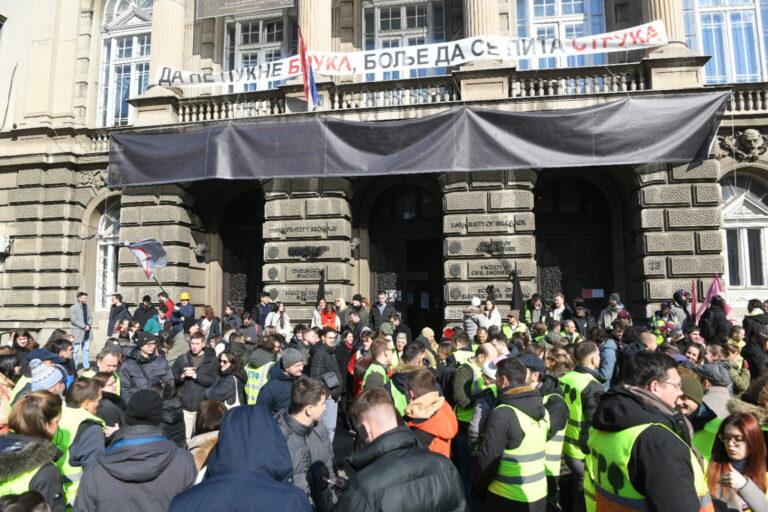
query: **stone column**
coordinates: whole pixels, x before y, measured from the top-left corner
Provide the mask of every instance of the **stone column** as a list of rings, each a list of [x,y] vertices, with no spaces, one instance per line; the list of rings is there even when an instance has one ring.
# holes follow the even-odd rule
[[[350,212],[351,183],[346,178],[305,178],[301,179],[269,179],[263,184],[266,196],[265,221],[263,228],[264,256],[263,281],[273,300],[285,303],[293,324],[310,321],[316,303],[320,280],[324,275],[326,300],[341,297],[350,298],[351,262],[351,233]]]
[[[512,293],[511,272],[517,268],[524,296],[529,297],[534,291],[536,272],[534,231],[535,227],[533,186],[537,175],[531,170],[513,171],[487,171],[468,173],[449,173],[440,176],[440,183],[444,193],[445,279],[446,322],[459,322],[462,318],[462,309],[467,306],[474,295],[486,299],[488,286],[494,285],[496,298],[503,315],[508,311]]]
[[[158,66],[165,66],[182,69],[184,61],[184,47],[185,15],[185,5],[187,0],[155,0],[153,8],[152,26],[151,37],[152,35],[150,59],[150,82],[154,81]]]
[[[313,52],[332,52],[332,0],[299,0],[298,12],[298,22],[303,34],[308,51]]]
[[[499,35],[499,15],[498,0],[464,0],[464,37],[471,37],[485,35]]]
[[[642,22],[646,23],[657,20],[663,20],[665,24],[668,37],[670,44],[680,44],[686,46],[683,14],[682,5],[682,0],[644,0],[642,3]]]
[[[723,240],[720,230],[722,224],[720,187],[718,183],[719,163],[714,159],[671,167],[666,164],[648,164],[636,168],[638,208],[634,215],[634,260],[630,274],[632,280],[631,309],[651,316],[661,301],[671,299],[674,292],[680,289],[691,290],[691,280],[696,280],[700,297],[706,292],[715,274],[724,272],[724,263],[722,255]]]

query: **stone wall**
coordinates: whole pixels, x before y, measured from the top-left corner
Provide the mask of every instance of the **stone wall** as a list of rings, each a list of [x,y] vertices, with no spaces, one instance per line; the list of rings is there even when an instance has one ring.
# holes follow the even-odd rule
[[[533,170],[441,174],[440,181],[444,194],[444,208],[443,229],[445,235],[444,248],[446,322],[459,321],[462,317],[462,308],[466,307],[474,295],[486,299],[488,286],[493,285],[501,309],[511,301],[512,293],[511,273],[515,268],[519,272],[523,293],[526,297],[533,293],[536,275],[533,202],[533,191],[536,175]]]
[[[719,162],[711,158],[705,161],[676,166],[661,164],[646,165],[636,168],[637,186],[637,205],[633,215],[635,232],[631,290],[634,309],[652,315],[661,301],[670,299],[677,289],[691,290],[691,280],[696,279],[700,298],[706,293],[716,273],[721,274],[724,270],[721,207],[721,196],[718,181]]]
[[[351,256],[351,216],[349,200],[352,190],[350,181],[343,178],[307,178],[294,180],[282,179],[267,180],[263,185],[266,199],[263,233],[264,243],[264,260],[263,277],[265,290],[269,291],[273,300],[285,303],[291,313],[291,319],[294,325],[299,321],[309,321],[316,303],[320,278],[324,275],[325,283],[325,298],[330,301],[337,297],[351,298],[351,267],[349,263]]]

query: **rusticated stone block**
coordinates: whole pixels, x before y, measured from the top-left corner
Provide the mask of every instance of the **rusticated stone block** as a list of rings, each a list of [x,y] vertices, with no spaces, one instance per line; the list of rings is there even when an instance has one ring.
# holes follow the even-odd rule
[[[533,226],[527,225],[534,220],[533,214],[510,214],[504,214],[450,215],[444,217],[444,233],[449,234],[474,234],[489,233],[510,234],[520,231],[526,232],[534,230]]]
[[[15,231],[17,236],[31,236],[40,234],[41,224],[39,221],[31,221],[18,221],[14,223]]]
[[[647,209],[638,210],[635,215],[636,229],[649,231],[662,230],[664,226],[664,209],[645,208]]]
[[[537,172],[531,169],[517,169],[515,170],[510,170],[506,171],[506,180],[507,188],[517,188],[533,190],[537,179]]]
[[[461,283],[460,282],[446,284],[447,292],[446,298],[449,303],[468,305],[473,297],[486,298],[488,286],[494,285],[495,297],[498,302],[509,301],[512,299],[513,288],[511,282],[485,281],[483,282]],[[524,297],[530,297],[535,290],[535,283],[529,281],[521,280],[521,287]]]
[[[57,204],[45,204],[42,209],[42,220],[55,219],[66,219],[76,221],[81,221],[84,214],[84,209],[81,205],[64,204],[61,203]]]
[[[439,174],[438,180],[442,191],[446,193],[457,191],[464,191],[468,190],[469,178],[469,173],[463,172],[452,172],[448,173]]]
[[[694,205],[719,205],[721,202],[721,188],[719,184],[715,183],[707,183],[705,184],[697,184],[693,185],[693,189]]]
[[[691,191],[689,186],[681,185],[676,186],[660,185],[646,187],[640,190],[641,198],[641,206],[659,206],[690,205],[691,201]]]
[[[449,258],[474,257],[478,258],[489,257],[514,256],[529,256],[534,254],[535,250],[534,237],[529,235],[503,236],[465,237],[450,237],[445,240],[444,254]]]
[[[707,228],[719,227],[722,223],[721,218],[721,212],[719,208],[695,208],[693,209],[670,209],[666,211],[667,221],[667,225],[669,229],[684,229]]]
[[[79,256],[65,255],[42,255],[37,258],[37,268],[40,270],[75,270],[79,269]]]
[[[449,281],[454,280],[494,280],[503,283],[510,281],[511,272],[516,268],[521,279],[534,279],[537,273],[536,262],[529,258],[506,258],[502,260],[471,260],[467,261],[455,260],[449,260],[444,263],[444,271],[445,279]]]
[[[0,206],[0,222],[10,222],[16,219],[15,211],[15,207],[9,206]]]
[[[191,221],[188,211],[182,207],[171,205],[163,205],[161,206],[149,206],[140,208],[141,223],[144,225],[179,223],[189,225]]]
[[[42,202],[44,189],[35,187],[36,188],[19,188],[11,195],[10,202],[11,204],[28,203],[38,203]]]
[[[134,227],[132,226],[121,228],[120,239],[132,242],[138,241],[147,238],[153,238],[163,243],[177,242],[178,243],[191,245],[193,241],[189,227],[177,225],[156,225],[154,226],[146,226]]]
[[[319,198],[310,198],[306,199],[306,217],[342,217],[349,218],[351,214],[349,203],[345,198],[333,197],[323,197]]]
[[[635,267],[635,273],[640,276],[659,276],[663,277],[665,274],[665,270],[666,266],[664,257],[645,257],[638,260],[634,263]]]
[[[672,171],[671,175],[673,181],[709,181],[716,182],[718,178],[720,166],[716,159],[710,159],[699,162],[693,162],[672,167]]]
[[[75,253],[79,254],[82,250],[83,246],[83,241],[78,238],[41,238],[39,243],[40,253]]]
[[[310,284],[284,284],[268,285],[265,288],[270,294],[273,301],[283,302],[287,304],[295,304],[314,305],[317,300],[317,295],[319,287],[319,283]],[[325,288],[325,296],[326,300],[332,300],[337,297],[343,297],[348,286],[332,283],[326,283]],[[291,315],[292,308],[289,312],[293,320],[293,315]]]
[[[525,210],[533,210],[533,193],[529,191],[517,190],[505,190],[503,191],[494,191],[489,193],[489,197],[490,211]]]
[[[121,196],[121,204],[123,207],[130,206],[152,205],[157,204],[157,196],[147,192],[146,188],[142,187],[141,189],[137,189],[133,191],[127,190]]]
[[[156,269],[155,273],[160,281],[165,285],[178,284],[185,286],[190,280],[190,269],[186,267],[172,266],[167,266]],[[120,285],[130,285],[135,284],[144,285],[147,281],[146,273],[137,265],[134,267],[121,267],[119,271],[120,281]]]
[[[45,290],[37,292],[37,304],[44,306],[50,305],[57,306],[73,302],[73,296],[71,292],[64,290]]]
[[[16,206],[16,216],[18,220],[35,219],[40,219],[42,216],[42,204],[23,204]]]
[[[646,284],[644,299],[651,301],[657,301],[670,300],[672,297],[674,292],[680,289],[689,290],[691,286],[690,280],[680,280],[665,279],[661,280],[652,280],[646,281],[645,286]]]
[[[14,189],[18,187],[17,179],[19,174],[15,171],[7,171],[0,173],[0,189]]]
[[[47,186],[64,185],[72,185],[76,184],[76,173],[66,168],[57,168],[53,169],[49,169],[44,173],[45,183]]]
[[[345,219],[332,219],[323,219],[303,221],[268,221],[263,224],[263,236],[265,240],[296,239],[351,238],[351,225],[349,221]]]
[[[504,171],[478,171],[470,173],[470,178],[471,188],[476,190],[487,189],[499,189],[504,187],[505,177]]]
[[[716,231],[700,231],[695,234],[696,242],[696,249],[698,253],[722,253],[724,246],[723,237],[720,231]]]
[[[30,186],[41,185],[44,183],[43,178],[43,171],[40,169],[23,169],[18,172],[18,187],[26,187]]]
[[[444,204],[446,213],[463,211],[470,212],[485,212],[487,208],[487,192],[475,191],[477,192],[452,192],[444,194]]]
[[[80,235],[82,223],[69,220],[64,221],[56,220],[49,220],[41,223],[41,234],[45,236],[55,235],[58,236],[75,236]]]
[[[44,201],[47,203],[70,202],[79,204],[80,206],[84,206],[86,204],[79,201],[76,196],[76,189],[65,187],[57,187],[53,188],[46,188],[44,194]],[[92,190],[88,198],[92,197]]]
[[[347,260],[350,258],[351,248],[350,242],[345,240],[325,240],[321,241],[290,241],[269,242],[264,244],[264,257],[266,262],[279,261],[302,261],[325,260]]]
[[[724,259],[719,255],[714,256],[700,256],[696,257],[682,256],[672,256],[668,258],[669,262],[669,277],[692,276],[696,276],[720,274],[724,273]]]
[[[635,170],[637,177],[638,183],[642,186],[653,184],[662,184],[667,183],[668,175],[668,164],[647,164],[637,167]]]
[[[9,272],[12,271],[18,271],[35,270],[40,256],[12,255],[5,259],[5,270]]]
[[[692,233],[649,233],[643,235],[644,241],[644,249],[646,254],[681,253],[686,253],[693,252],[694,246]]]
[[[180,264],[187,265],[194,261],[193,249],[187,246],[171,245],[163,245],[167,255],[168,264],[172,265],[176,265]],[[121,266],[126,266],[137,265],[137,261],[136,258],[130,250],[122,248],[118,252],[118,261]]]
[[[140,222],[140,208],[127,207],[129,208],[120,208],[120,218],[121,228],[128,226],[134,225],[138,225]]]
[[[9,306],[18,305],[30,305],[37,304],[37,295],[35,291],[19,290],[15,290],[4,294],[4,304]],[[21,318],[26,317],[22,313]]]

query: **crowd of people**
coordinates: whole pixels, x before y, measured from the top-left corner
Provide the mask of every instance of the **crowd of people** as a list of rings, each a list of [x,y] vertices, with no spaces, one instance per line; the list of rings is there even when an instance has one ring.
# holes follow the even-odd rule
[[[119,294],[113,295],[106,343],[92,362],[89,353],[93,321],[86,293],[80,293],[70,311],[71,330],[56,330],[43,345],[24,329],[14,331],[10,346],[0,348],[0,511],[307,511],[694,511],[768,511],[765,438],[768,431],[768,304],[754,299],[740,324],[722,297],[715,297],[703,313],[691,312],[687,292],[680,290],[648,318],[633,317],[615,292],[595,317],[580,298],[532,296],[521,309],[502,315],[493,298],[472,297],[460,325],[425,327],[415,335],[383,292],[372,305],[359,294],[347,302],[319,300],[309,325],[292,325],[286,308],[265,293],[249,312],[227,305],[220,319],[211,306],[195,307],[184,292],[175,304],[165,293],[147,297],[131,312]],[[341,434],[354,439],[351,453],[341,461],[333,441]]]

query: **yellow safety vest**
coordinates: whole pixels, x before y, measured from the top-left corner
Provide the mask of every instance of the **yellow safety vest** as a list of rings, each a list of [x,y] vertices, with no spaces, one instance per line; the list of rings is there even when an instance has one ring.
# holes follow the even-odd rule
[[[372,373],[381,374],[384,384],[388,383],[390,380],[388,376],[385,368],[380,364],[376,362],[372,362],[368,367],[365,372],[363,378],[363,388],[364,388],[368,378]]]
[[[584,413],[581,395],[583,390],[592,382],[600,383],[592,374],[575,371],[570,371],[564,375],[559,379],[564,392],[564,398],[569,410],[569,417],[565,432],[565,443],[563,451],[565,455],[577,459],[583,460],[585,456],[579,446],[579,440],[581,431],[587,419]]]
[[[55,446],[64,453],[56,462],[61,472],[66,501],[69,506],[73,506],[82,475],[83,468],[78,466],[71,466],[69,460],[69,451],[81,424],[86,421],[94,422],[104,426],[104,421],[79,407],[75,407],[63,406],[61,417],[59,424],[59,429],[51,442]]]
[[[485,382],[482,376],[480,366],[479,368],[470,357],[463,366],[468,366],[473,370],[474,379],[470,389],[485,389]],[[467,408],[462,408],[457,405],[454,408],[458,421],[467,423],[471,422],[474,415],[474,406],[472,405]]]
[[[505,404],[501,404],[496,407],[507,407],[513,410],[524,434],[523,440],[518,448],[504,450],[496,476],[489,486],[488,491],[509,500],[530,503],[538,501],[547,496],[547,485],[545,467],[545,452],[541,449],[545,444],[550,425],[548,412],[545,411],[545,417],[537,421],[515,407]]]
[[[244,389],[247,405],[255,405],[260,391],[269,380],[269,373],[275,362],[273,361],[256,368],[251,367],[250,364],[245,367],[247,378]]]
[[[554,436],[546,442],[545,448],[546,476],[559,476],[561,471],[561,463],[566,427],[560,430]],[[564,398],[560,395],[556,393],[543,396],[544,405],[553,400],[561,400],[565,402]]]
[[[588,444],[591,452],[585,458],[585,498],[587,512],[612,512],[618,510],[623,512],[644,511],[649,510],[645,497],[636,490],[630,480],[628,465],[635,442],[642,432],[653,425],[665,428],[674,434],[674,432],[664,425],[649,422],[617,432],[609,432],[590,428]],[[715,512],[705,480],[705,475],[694,454],[689,448],[691,466],[693,470],[695,491],[699,499],[699,512]],[[663,471],[663,460],[660,460],[660,471]],[[675,434],[681,443],[685,442]]]

